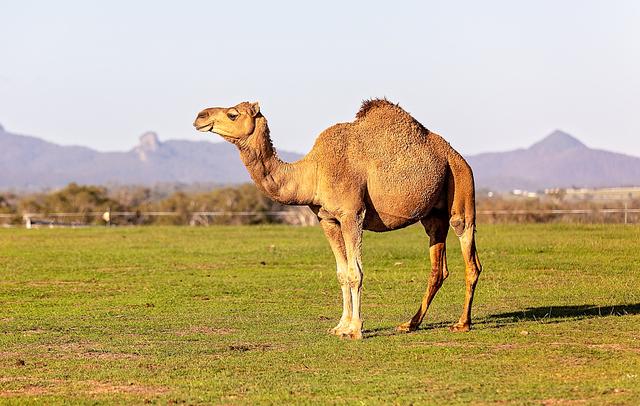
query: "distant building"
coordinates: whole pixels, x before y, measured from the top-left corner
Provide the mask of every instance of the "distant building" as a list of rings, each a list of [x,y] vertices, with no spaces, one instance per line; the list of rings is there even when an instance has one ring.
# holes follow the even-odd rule
[[[619,201],[621,200],[640,199],[640,187],[616,187],[614,188],[569,188],[563,189],[561,188],[545,189],[545,194],[551,196],[553,195],[562,197],[566,200],[598,200],[602,201],[607,200],[614,200]]]
[[[530,192],[526,190],[518,189],[513,189],[511,193],[512,195],[522,197],[533,198],[535,198],[539,195],[535,192]]]

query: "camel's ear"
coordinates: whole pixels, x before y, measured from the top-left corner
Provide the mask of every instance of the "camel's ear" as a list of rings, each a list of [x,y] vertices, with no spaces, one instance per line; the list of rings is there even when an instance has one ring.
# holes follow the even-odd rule
[[[251,103],[251,105],[252,117],[253,117],[257,116],[260,111],[260,107],[258,102],[253,102],[255,103]]]

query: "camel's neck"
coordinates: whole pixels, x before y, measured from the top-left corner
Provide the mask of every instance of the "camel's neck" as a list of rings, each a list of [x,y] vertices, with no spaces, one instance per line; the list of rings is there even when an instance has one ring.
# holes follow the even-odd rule
[[[315,163],[304,161],[293,163],[285,163],[278,158],[271,142],[267,123],[265,117],[259,117],[256,121],[256,126],[253,134],[238,145],[241,157],[252,178],[260,190],[272,199],[283,204],[294,205],[312,204],[314,198],[316,185]]]

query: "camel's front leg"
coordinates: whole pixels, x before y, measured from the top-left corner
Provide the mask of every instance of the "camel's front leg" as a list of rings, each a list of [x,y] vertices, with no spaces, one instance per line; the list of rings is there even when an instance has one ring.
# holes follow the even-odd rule
[[[337,276],[338,281],[341,287],[343,299],[343,311],[339,323],[328,332],[337,335],[341,335],[349,329],[352,315],[352,307],[351,294],[347,276],[347,260],[345,246],[339,223],[335,220],[331,219],[321,219],[320,223],[333,252],[336,260]]]
[[[362,236],[363,230],[364,214],[364,209],[356,212],[347,213],[341,217],[340,222],[347,255],[347,280],[351,295],[352,309],[352,313],[350,323],[348,329],[340,335],[345,338],[356,339],[362,339],[362,329],[363,323],[361,317],[361,295],[363,275],[361,255]]]

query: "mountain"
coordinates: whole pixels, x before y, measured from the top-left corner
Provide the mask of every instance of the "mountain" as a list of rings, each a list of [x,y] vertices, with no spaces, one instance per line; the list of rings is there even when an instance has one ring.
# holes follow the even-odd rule
[[[589,148],[573,136],[561,131],[557,130],[528,148],[504,152],[485,153],[465,157],[474,171],[477,187],[500,191],[519,189],[534,191],[554,187],[601,187],[634,186],[640,185],[640,158],[618,153]]]
[[[162,143],[154,132],[149,132],[142,135],[138,146],[127,152],[99,152],[86,147],[57,145],[34,137],[13,134],[6,131],[0,126],[0,188],[35,189],[64,186],[70,182],[85,184],[125,184],[152,185],[158,183],[207,183],[228,184],[248,182],[250,178],[240,159],[236,147],[226,142],[193,141],[171,140]],[[302,155],[282,150],[279,155],[284,161],[294,161],[300,159]]]
[[[86,184],[128,184],[151,185],[159,183],[204,183],[231,184],[251,181],[240,159],[236,147],[226,142],[172,140],[161,142],[155,133],[149,132],[142,135],[137,146],[128,152],[99,152],[86,147],[57,145],[37,138],[9,133],[0,126],[0,188],[34,189],[63,186],[71,182]],[[556,131],[528,148],[505,152],[485,153],[466,157],[473,169],[477,187],[500,191],[523,189],[533,191],[554,187],[607,187],[640,185],[640,158],[590,148],[572,136],[561,131]],[[300,154],[283,151],[278,153],[284,161],[294,161],[301,158]]]

